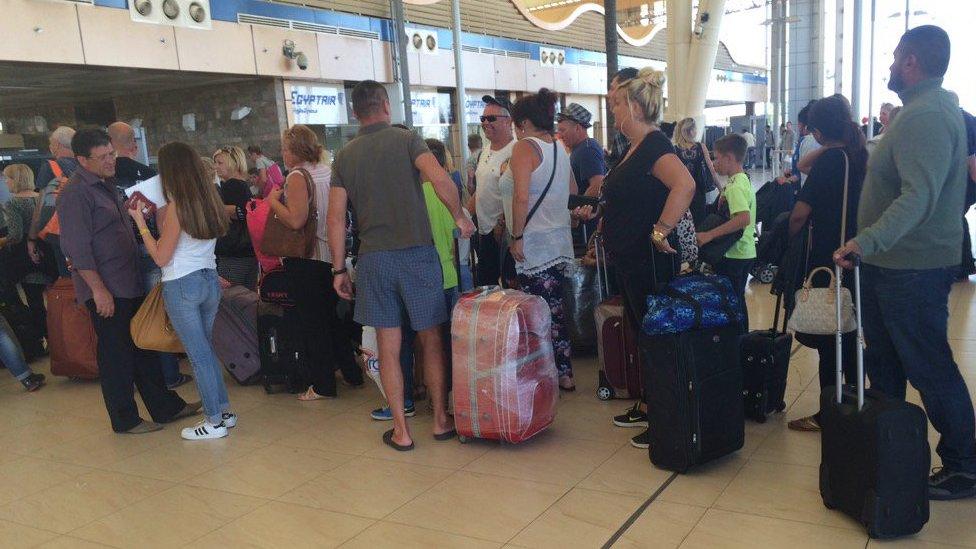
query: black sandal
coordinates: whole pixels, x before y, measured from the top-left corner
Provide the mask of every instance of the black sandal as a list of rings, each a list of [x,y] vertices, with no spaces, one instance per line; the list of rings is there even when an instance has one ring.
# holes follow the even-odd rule
[[[401,445],[393,441],[394,430],[392,429],[385,432],[382,437],[383,442],[387,445],[398,451],[404,452],[409,451],[414,449],[414,445],[412,442],[408,445]]]
[[[433,437],[436,441],[446,441],[451,440],[457,437],[457,432],[455,428],[440,434],[434,434]]]

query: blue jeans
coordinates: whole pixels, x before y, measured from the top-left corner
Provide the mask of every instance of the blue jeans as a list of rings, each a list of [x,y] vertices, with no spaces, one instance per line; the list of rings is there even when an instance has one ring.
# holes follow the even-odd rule
[[[866,340],[865,367],[872,387],[894,398],[905,399],[907,381],[919,391],[930,421],[942,437],[936,448],[945,468],[976,474],[976,421],[972,402],[966,385],[953,358],[947,335],[948,311],[948,295],[958,267],[921,270],[895,270],[866,265],[862,269],[862,304],[863,326]]]
[[[3,316],[0,314],[0,361],[16,379],[22,381],[28,377],[32,373],[26,361],[19,343],[11,327]]]
[[[175,280],[163,282],[163,295],[166,309],[173,327],[183,344],[190,359],[206,417],[213,424],[221,423],[221,414],[229,410],[229,399],[223,377],[221,362],[217,357],[212,341],[212,331],[220,300],[221,294],[216,271],[212,269],[201,269]]]
[[[140,247],[141,254],[139,261],[139,267],[144,283],[144,289],[147,295],[161,280],[161,270],[142,245]],[[180,374],[178,358],[176,354],[168,353],[159,353],[159,359],[166,385],[172,385],[179,381]]]

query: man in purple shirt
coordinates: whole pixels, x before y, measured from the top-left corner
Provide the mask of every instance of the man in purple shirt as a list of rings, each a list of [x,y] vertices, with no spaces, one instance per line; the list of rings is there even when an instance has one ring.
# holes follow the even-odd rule
[[[188,404],[173,391],[166,389],[157,353],[136,348],[130,334],[130,322],[141,304],[145,294],[138,268],[138,247],[125,207],[113,183],[106,181],[114,176],[116,155],[104,130],[80,130],[72,140],[72,149],[80,165],[58,197],[57,210],[61,227],[61,246],[73,269],[72,276],[79,302],[84,303],[90,311],[97,338],[97,358],[103,395],[113,429],[117,433],[141,434],[162,429],[160,424],[198,413],[201,403]],[[133,383],[137,388],[154,422],[141,420],[134,397]]]

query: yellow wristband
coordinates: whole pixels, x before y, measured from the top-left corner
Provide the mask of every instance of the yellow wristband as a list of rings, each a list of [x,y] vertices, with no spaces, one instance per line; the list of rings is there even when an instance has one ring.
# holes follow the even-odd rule
[[[141,231],[138,233],[143,236],[149,235],[151,234],[149,229],[147,228],[139,230]]]

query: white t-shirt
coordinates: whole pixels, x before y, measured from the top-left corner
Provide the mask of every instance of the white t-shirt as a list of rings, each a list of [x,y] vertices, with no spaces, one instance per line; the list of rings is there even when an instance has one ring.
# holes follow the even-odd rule
[[[741,134],[743,138],[744,138],[746,142],[748,147],[756,147],[756,139],[754,135],[750,132],[746,131]]]
[[[216,269],[215,252],[216,239],[208,239],[204,240],[196,239],[181,230],[176,248],[170,262],[165,266],[161,267],[161,281],[168,281],[176,280],[196,271],[204,269]]]
[[[812,133],[803,137],[800,144],[800,151],[799,158],[801,159],[810,152],[821,148],[821,146],[816,140]],[[800,172],[800,179],[801,189],[805,182],[807,174]]]
[[[331,264],[332,260],[331,253],[327,240],[327,221],[326,221],[331,183],[331,167],[323,163],[311,164],[305,163],[297,167],[306,169],[311,176],[314,183],[315,193],[315,201],[317,214],[316,225],[316,246],[313,258]]]
[[[476,214],[479,232],[483,234],[489,234],[493,229],[503,214],[502,197],[498,185],[502,165],[509,161],[516,141],[514,139],[504,147],[498,150],[493,150],[489,147],[483,149],[476,170]]]

